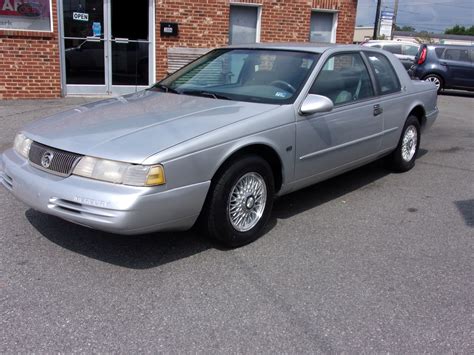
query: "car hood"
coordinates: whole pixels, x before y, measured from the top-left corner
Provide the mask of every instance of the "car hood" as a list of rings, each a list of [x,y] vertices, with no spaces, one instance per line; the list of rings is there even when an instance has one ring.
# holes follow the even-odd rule
[[[183,142],[239,121],[279,107],[274,105],[223,100],[217,99],[157,92],[148,90],[131,95],[104,100],[79,107],[50,117],[31,124],[24,129],[24,133],[30,138],[40,143],[63,150],[91,156],[134,163],[141,163],[149,156]]]

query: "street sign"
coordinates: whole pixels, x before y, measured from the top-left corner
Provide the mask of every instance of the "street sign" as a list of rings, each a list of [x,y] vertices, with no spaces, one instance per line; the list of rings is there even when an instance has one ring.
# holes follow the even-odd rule
[[[391,38],[392,32],[394,13],[395,12],[389,11],[382,11],[381,13],[379,27],[379,34],[380,36],[384,36],[387,38]]]

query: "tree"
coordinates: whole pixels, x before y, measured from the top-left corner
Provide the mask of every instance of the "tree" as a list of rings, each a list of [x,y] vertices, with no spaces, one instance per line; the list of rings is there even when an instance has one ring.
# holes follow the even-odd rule
[[[406,26],[406,25],[401,27],[397,25],[395,25],[395,29],[396,31],[411,32],[416,32],[416,29],[414,27],[410,26]]]
[[[462,35],[469,35],[474,36],[474,25],[470,27],[466,28],[465,26],[461,26],[456,24],[456,25],[451,28],[446,28],[444,32],[445,34]]]

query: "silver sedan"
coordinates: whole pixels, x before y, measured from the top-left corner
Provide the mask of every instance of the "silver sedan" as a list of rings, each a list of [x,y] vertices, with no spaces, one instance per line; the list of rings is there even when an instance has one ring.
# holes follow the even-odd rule
[[[264,44],[241,47],[236,46],[214,50],[144,91],[128,96],[113,98],[87,105],[34,122],[17,134],[13,147],[2,154],[0,161],[0,182],[19,199],[35,209],[84,226],[119,234],[135,234],[158,231],[189,229],[198,222],[210,236],[230,246],[241,246],[261,236],[271,213],[274,198],[305,187],[383,157],[396,171],[406,171],[414,166],[422,131],[432,125],[438,114],[436,88],[430,83],[411,80],[400,62],[393,55],[373,48],[356,46],[315,46],[300,44]]]

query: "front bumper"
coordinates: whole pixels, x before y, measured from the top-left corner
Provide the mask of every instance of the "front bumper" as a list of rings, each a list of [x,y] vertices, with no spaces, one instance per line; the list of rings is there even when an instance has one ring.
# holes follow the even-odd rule
[[[203,182],[170,190],[166,190],[165,186],[153,187],[137,187],[113,184],[75,176],[65,178],[53,175],[34,168],[23,158],[11,149],[3,153],[0,159],[0,183],[17,198],[29,206],[38,211],[57,216],[66,220],[95,229],[120,234],[138,234],[157,231],[184,230],[191,228],[195,222],[201,210],[211,181]]]

